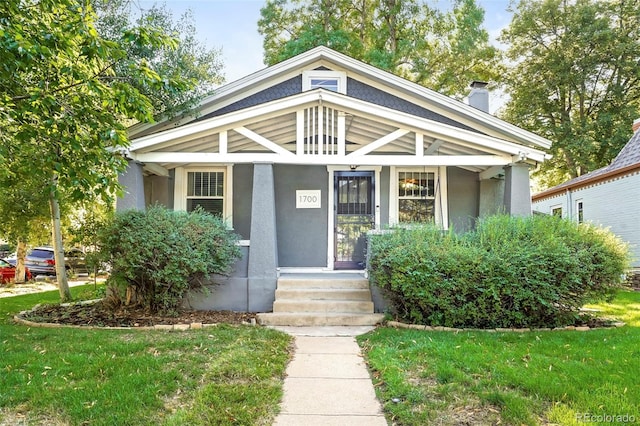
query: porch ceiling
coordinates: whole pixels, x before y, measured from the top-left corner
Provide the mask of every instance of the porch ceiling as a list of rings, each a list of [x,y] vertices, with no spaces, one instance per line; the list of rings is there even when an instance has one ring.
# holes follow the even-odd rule
[[[263,104],[141,138],[133,141],[130,154],[133,159],[167,169],[192,164],[208,165],[242,163],[261,161],[291,164],[344,165],[455,166],[478,172],[494,169],[515,161],[542,161],[545,156],[543,152],[510,140],[505,140],[444,124],[320,89],[316,89],[273,102]]]
[[[346,155],[396,131],[399,127],[390,123],[348,113],[346,117],[345,135],[346,143]],[[292,153],[296,153],[296,112],[257,121],[244,127],[271,141],[281,147]],[[137,153],[162,152],[168,153],[175,152],[198,153],[218,153],[220,149],[220,129],[211,129],[210,131],[198,133],[184,138],[176,139],[151,147],[138,150]],[[495,150],[474,148],[471,144],[462,144],[446,141],[424,134],[423,155],[498,155],[503,154]],[[416,132],[411,131],[392,141],[373,151],[368,155],[416,155]],[[234,130],[228,130],[227,143],[227,153],[271,153],[268,148],[250,139]],[[163,167],[171,166],[173,163],[161,163]]]

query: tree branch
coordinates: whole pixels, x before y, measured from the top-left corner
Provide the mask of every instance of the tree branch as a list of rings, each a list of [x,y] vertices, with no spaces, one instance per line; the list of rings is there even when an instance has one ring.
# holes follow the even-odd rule
[[[102,75],[108,70],[114,66],[119,61],[114,61],[106,66],[95,74],[87,79],[68,84],[68,85],[61,87],[55,89],[50,92],[51,94],[60,92],[68,90],[81,85],[85,84],[90,81],[93,80]],[[15,102],[27,99],[31,96],[29,95],[20,95],[12,98],[11,99],[12,102]]]

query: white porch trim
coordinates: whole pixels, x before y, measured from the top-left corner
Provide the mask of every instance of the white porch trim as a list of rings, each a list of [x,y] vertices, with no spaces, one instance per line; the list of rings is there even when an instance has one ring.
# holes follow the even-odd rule
[[[233,129],[234,131],[261,145],[277,154],[286,156],[290,156],[294,155],[294,154],[271,141],[264,137],[244,127],[238,127]]]
[[[362,156],[368,154],[373,151],[403,136],[411,131],[404,129],[398,129],[393,132],[382,137],[377,140],[370,143],[366,145],[347,155],[348,158]]]
[[[466,155],[434,156],[396,155],[362,155],[356,156],[324,155],[296,155],[290,152],[286,155],[271,153],[232,153],[228,154],[210,153],[158,152],[154,153],[130,153],[131,158],[144,163],[231,163],[270,162],[284,164],[313,165],[323,165],[327,164],[345,166],[353,165],[360,166],[373,166],[382,164],[386,165],[429,166],[503,166],[513,162],[512,156],[496,155]]]
[[[298,111],[305,106],[322,104],[338,110],[353,112],[377,121],[383,121],[391,125],[420,133],[456,144],[473,147],[479,150],[487,149],[502,153],[520,157],[524,154],[526,158],[540,162],[544,161],[546,155],[543,151],[530,148],[515,143],[408,114],[322,89],[317,89],[296,95],[188,125],[138,139],[133,142],[130,151],[134,152],[149,149],[166,142],[178,140],[186,140],[190,137],[208,132],[217,132],[229,129],[242,128],[244,124],[257,119],[263,120]]]

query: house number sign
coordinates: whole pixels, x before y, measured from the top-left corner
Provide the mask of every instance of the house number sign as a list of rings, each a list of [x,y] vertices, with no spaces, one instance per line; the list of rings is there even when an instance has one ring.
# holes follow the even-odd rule
[[[321,208],[321,190],[296,190],[296,208],[298,209]]]

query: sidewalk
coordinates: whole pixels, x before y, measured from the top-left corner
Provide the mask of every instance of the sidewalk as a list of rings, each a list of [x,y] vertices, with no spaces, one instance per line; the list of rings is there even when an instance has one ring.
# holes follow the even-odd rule
[[[47,291],[58,290],[58,286],[55,277],[38,276],[35,280],[26,283],[18,284],[14,284],[10,286],[0,286],[0,298],[16,296],[43,292]],[[69,287],[88,284],[93,284],[93,278],[89,278],[88,276],[82,276],[68,281]],[[98,284],[102,284],[105,280],[105,278],[98,278]]]
[[[286,371],[287,376],[284,382],[284,394],[280,412],[275,421],[276,426],[302,425],[345,426],[387,426],[380,403],[376,398],[372,382],[356,341],[355,336],[373,329],[373,327],[273,327],[295,336],[295,354]]]

